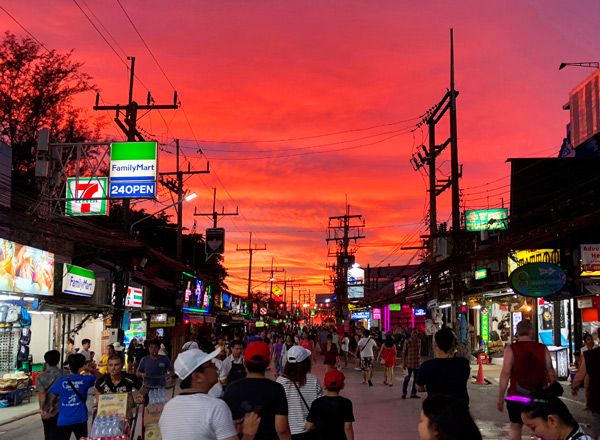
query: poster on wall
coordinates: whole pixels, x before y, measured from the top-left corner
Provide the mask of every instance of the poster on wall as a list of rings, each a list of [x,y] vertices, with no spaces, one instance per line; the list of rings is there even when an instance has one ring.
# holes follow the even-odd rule
[[[0,291],[51,296],[54,292],[54,254],[50,252],[24,245],[0,238]]]
[[[129,329],[124,332],[125,337],[124,340],[124,346],[128,347],[132,339],[136,338],[139,341],[146,340],[147,330],[147,325],[145,321],[139,322],[131,322]]]
[[[581,258],[581,264],[582,276],[600,276],[600,244],[580,244]]]

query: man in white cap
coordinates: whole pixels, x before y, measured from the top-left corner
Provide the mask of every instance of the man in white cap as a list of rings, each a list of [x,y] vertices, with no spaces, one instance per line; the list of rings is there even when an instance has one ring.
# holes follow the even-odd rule
[[[188,349],[177,357],[174,366],[176,375],[181,379],[180,387],[182,391],[179,395],[167,402],[162,413],[159,424],[163,440],[237,440],[238,436],[233,423],[231,412],[224,401],[210,396],[206,393],[218,382],[218,372],[213,359],[220,354],[220,349],[208,354],[198,349]],[[254,413],[244,422],[244,440],[251,440],[258,429],[259,419]]]

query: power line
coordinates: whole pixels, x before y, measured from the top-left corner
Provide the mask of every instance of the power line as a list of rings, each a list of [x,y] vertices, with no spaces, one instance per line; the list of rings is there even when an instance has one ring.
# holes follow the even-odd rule
[[[137,27],[124,7],[120,0],[116,0],[116,1],[122,10],[135,31],[141,40],[147,50],[165,78],[174,91],[176,88],[168,77],[165,71],[139,31]]]
[[[199,139],[200,142],[219,144],[244,144],[267,143],[274,143],[295,141],[312,139],[356,132],[372,130],[373,129],[396,125],[420,119],[420,116],[403,120],[382,124],[361,128],[343,130],[315,135],[311,135],[292,138],[277,139],[259,140],[221,140]],[[190,139],[181,139],[185,141]],[[411,125],[413,128],[415,125]]]

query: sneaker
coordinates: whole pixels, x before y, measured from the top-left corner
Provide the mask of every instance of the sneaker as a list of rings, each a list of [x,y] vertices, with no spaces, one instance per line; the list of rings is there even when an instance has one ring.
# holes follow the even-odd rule
[[[373,384],[371,380],[370,380],[368,380],[369,387],[370,385],[372,388]]]

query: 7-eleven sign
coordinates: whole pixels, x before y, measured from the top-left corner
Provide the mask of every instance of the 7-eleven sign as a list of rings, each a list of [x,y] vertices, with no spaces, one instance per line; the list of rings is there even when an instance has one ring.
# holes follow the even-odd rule
[[[107,215],[108,181],[108,177],[86,177],[84,178],[67,178],[66,197],[67,198],[65,214],[71,216]],[[73,199],[81,199],[79,200],[71,200]]]

